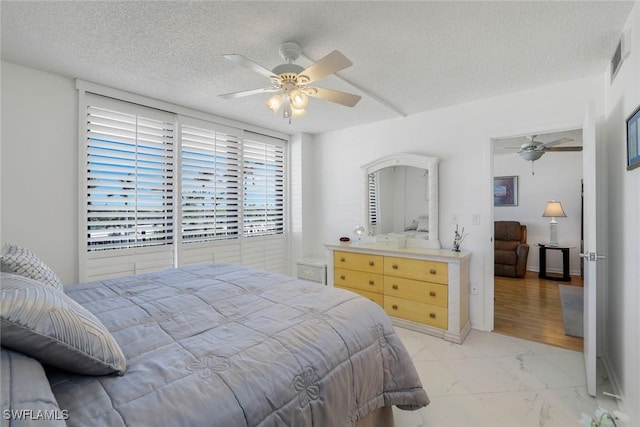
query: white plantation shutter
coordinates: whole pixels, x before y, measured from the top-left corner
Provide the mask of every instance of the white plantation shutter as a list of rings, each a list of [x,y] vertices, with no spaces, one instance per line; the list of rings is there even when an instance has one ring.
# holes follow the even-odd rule
[[[228,262],[254,266],[271,271],[286,272],[288,268],[285,204],[286,140],[247,131],[214,116],[209,120],[206,114],[82,82],[76,84],[79,90],[79,143],[80,201],[79,236],[80,242],[79,277],[82,282],[142,273],[201,262]]]
[[[181,118],[181,172],[182,194],[182,242],[197,242],[213,240],[237,238],[239,234],[240,220],[240,154],[239,131],[204,122],[189,121],[185,118]]]
[[[86,249],[92,251],[172,244],[173,238],[173,136],[174,120],[172,115],[136,105],[119,102],[114,105],[113,101],[94,95],[87,95],[86,118]]]
[[[285,146],[283,140],[245,132],[243,143],[243,231],[245,237],[283,234],[285,214],[284,208],[285,188]]]
[[[375,227],[378,223],[379,210],[378,203],[378,187],[377,183],[378,179],[378,172],[375,172],[368,175],[368,198],[369,204],[368,208],[369,214],[369,224]]]

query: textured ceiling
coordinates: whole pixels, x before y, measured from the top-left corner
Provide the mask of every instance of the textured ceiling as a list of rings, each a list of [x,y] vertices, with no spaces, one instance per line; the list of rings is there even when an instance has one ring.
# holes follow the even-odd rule
[[[561,81],[578,78],[605,71],[633,2],[596,1],[456,2],[403,2],[393,1],[351,2],[301,1],[297,2],[145,1],[35,2],[1,1],[1,54],[3,60],[137,93],[287,133],[307,132],[316,133],[364,124]],[[265,108],[266,94],[231,100],[220,99],[220,94],[269,86],[266,78],[224,59],[221,54],[239,53],[270,69],[282,62],[277,50],[284,41],[294,41],[302,46],[304,55],[314,61],[337,49],[355,64],[339,73],[341,77],[388,103],[392,109],[334,76],[319,81],[318,86],[360,94],[364,97],[354,109],[312,98],[306,116],[291,123]],[[301,58],[299,65],[311,65]]]

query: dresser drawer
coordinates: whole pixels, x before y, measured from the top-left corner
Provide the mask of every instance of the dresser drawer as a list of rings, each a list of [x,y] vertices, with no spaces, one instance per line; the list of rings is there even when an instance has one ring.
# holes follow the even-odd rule
[[[384,287],[383,275],[340,268],[335,268],[334,273],[334,285],[339,286],[353,288],[382,294]]]
[[[334,268],[343,268],[379,274],[383,274],[383,256],[366,254],[336,251],[334,254]]]
[[[448,264],[443,262],[429,261],[404,258],[394,257],[384,257],[384,274],[386,275],[443,284],[448,284]]]
[[[438,328],[447,329],[448,319],[447,320],[448,313],[446,308],[439,307],[426,304],[385,295],[384,300],[384,308],[388,315],[433,326]]]
[[[337,288],[345,289],[358,294],[378,304],[379,306],[384,308],[384,303],[383,305],[384,298],[382,294],[363,290],[346,287],[336,285]]]
[[[445,285],[408,279],[389,276],[384,276],[384,294],[395,297],[428,304],[440,307],[447,308],[448,296],[448,287]]]

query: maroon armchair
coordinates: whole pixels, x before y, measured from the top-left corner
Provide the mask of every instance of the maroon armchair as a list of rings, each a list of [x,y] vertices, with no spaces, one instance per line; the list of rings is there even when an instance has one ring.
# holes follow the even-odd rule
[[[529,246],[526,242],[527,236],[527,230],[526,225],[523,225],[516,221],[495,221],[494,236],[494,274],[498,276],[516,277],[520,278],[525,276]]]

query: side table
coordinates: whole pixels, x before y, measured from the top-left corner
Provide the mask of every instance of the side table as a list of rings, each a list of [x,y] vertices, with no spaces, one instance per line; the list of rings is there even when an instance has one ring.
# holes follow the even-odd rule
[[[301,259],[297,261],[297,276],[298,278],[316,282],[326,285],[327,284],[326,273],[327,264],[325,258],[307,258],[305,259]]]
[[[569,270],[570,263],[569,258],[569,250],[574,246],[566,246],[542,244],[538,244],[539,248],[539,278],[548,280],[565,281],[571,281]],[[562,252],[562,258],[563,272],[562,276],[553,275],[549,275],[546,270],[546,255],[547,250],[558,250]]]

